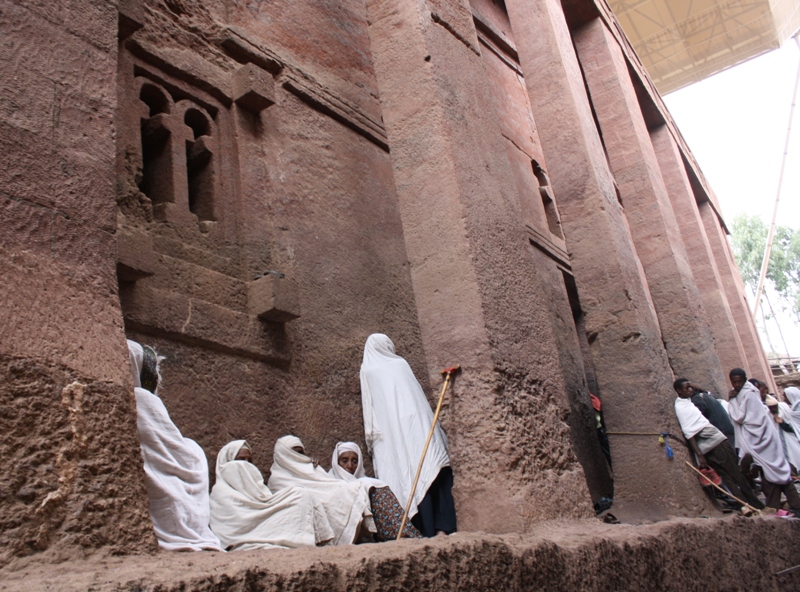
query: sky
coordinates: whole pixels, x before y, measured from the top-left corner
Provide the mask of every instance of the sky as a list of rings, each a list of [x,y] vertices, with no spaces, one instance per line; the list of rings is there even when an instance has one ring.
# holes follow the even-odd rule
[[[738,214],[759,215],[767,225],[772,219],[794,88],[800,57],[800,51],[794,40],[790,39],[781,48],[665,96],[665,102],[718,199],[723,216],[729,225]],[[795,113],[777,219],[777,224],[800,229],[800,104]],[[800,328],[785,315],[777,316],[790,356],[800,356]],[[786,354],[775,321],[767,321],[767,329],[775,350]],[[767,341],[762,335],[762,342],[766,351],[771,351]],[[763,323],[758,319],[759,330],[763,332]]]

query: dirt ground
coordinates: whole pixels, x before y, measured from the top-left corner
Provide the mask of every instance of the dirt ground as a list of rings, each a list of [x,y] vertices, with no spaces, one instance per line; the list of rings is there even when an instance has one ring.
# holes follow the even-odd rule
[[[783,519],[730,517],[719,519],[678,519],[641,526],[603,524],[593,520],[543,522],[533,534],[500,536],[481,533],[458,533],[449,537],[334,548],[253,551],[236,553],[159,553],[153,556],[104,556],[99,554],[82,558],[34,556],[13,563],[0,572],[0,591],[55,591],[245,591],[268,590],[294,591],[497,590],[727,590],[800,590],[800,571],[776,577],[776,573],[800,563],[800,523]]]

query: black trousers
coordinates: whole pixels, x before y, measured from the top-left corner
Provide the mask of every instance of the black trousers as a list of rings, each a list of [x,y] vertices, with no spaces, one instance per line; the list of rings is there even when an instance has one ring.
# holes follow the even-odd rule
[[[785,484],[776,484],[768,481],[762,477],[762,489],[766,499],[766,506],[776,509],[780,509],[781,505],[781,492],[786,496],[789,507],[796,510],[800,510],[800,496],[793,482]]]
[[[448,466],[441,469],[437,477],[430,486],[418,508],[418,512],[411,520],[412,524],[426,537],[434,537],[438,531],[443,531],[449,535],[457,530],[455,506],[452,494],[453,478],[452,469]]]
[[[764,505],[753,491],[739,466],[737,456],[729,442],[726,440],[704,455],[707,462],[719,475],[724,484],[733,495],[758,509],[763,509]]]

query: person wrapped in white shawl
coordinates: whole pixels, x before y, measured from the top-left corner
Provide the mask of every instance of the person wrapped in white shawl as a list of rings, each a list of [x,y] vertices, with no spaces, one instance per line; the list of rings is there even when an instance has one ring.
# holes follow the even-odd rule
[[[791,421],[791,416],[788,407],[785,403],[780,403],[773,395],[769,394],[765,398],[764,402],[770,413],[773,420],[778,428],[778,432],[786,458],[791,465],[793,473],[797,474],[797,470],[800,465],[800,440],[796,435],[794,427]]]
[[[362,531],[372,533],[376,531],[370,508],[368,493],[369,487],[360,481],[347,482],[334,478],[312,462],[311,458],[305,455],[303,443],[295,436],[288,435],[278,439],[275,445],[273,459],[268,486],[271,491],[278,493],[287,488],[297,487],[307,489],[323,507],[333,532],[333,544],[338,545],[355,543],[361,535]]]
[[[787,413],[794,428],[800,439],[800,389],[793,386],[784,388],[784,394],[789,404],[781,403],[784,413]]]
[[[371,334],[366,341],[360,375],[366,443],[372,455],[374,470],[378,479],[387,483],[402,505],[408,504],[415,475],[433,419],[433,410],[406,360],[396,354],[393,342],[385,334]],[[453,480],[446,436],[437,422],[410,507],[409,516],[425,537],[443,533],[449,534],[457,530],[455,506],[451,491]]]
[[[353,442],[338,442],[334,448],[331,460],[331,468],[328,473],[335,478],[350,482],[360,481],[369,488],[369,497],[376,528],[375,540],[380,542],[396,540],[400,527],[404,510],[387,484],[379,480],[367,476],[365,471],[362,453],[359,445]],[[403,538],[422,538],[422,534],[408,521],[403,530]]]
[[[135,389],[138,434],[143,458],[150,513],[158,543],[164,550],[179,551],[222,550],[219,540],[210,529],[209,486],[208,463],[203,449],[194,441],[184,437],[172,421],[162,400],[156,395],[160,378],[158,371],[158,359],[153,349],[127,340]]]
[[[681,429],[697,459],[698,468],[702,470],[709,466],[714,469],[733,496],[758,509],[765,507],[750,486],[740,469],[737,456],[726,435],[708,420],[693,401],[694,386],[685,378],[678,378],[673,385],[678,396],[675,401],[674,407]]]
[[[800,510],[800,496],[791,482],[791,472],[789,463],[785,456],[776,424],[769,416],[769,412],[762,402],[760,393],[755,386],[747,382],[746,372],[739,367],[730,371],[730,380],[733,387],[729,397],[729,414],[736,432],[736,440],[742,458],[749,453],[756,464],[760,466],[763,473],[762,488],[766,498],[766,505],[776,509],[780,508],[782,492],[786,496],[790,506]]]
[[[216,465],[216,481],[210,496],[211,512],[211,528],[228,551],[270,548],[291,548],[320,546],[332,540],[334,535],[324,509],[309,490],[296,487],[289,487],[273,494],[264,483],[263,476],[253,463],[250,449],[245,440],[235,440],[224,446],[218,454]]]

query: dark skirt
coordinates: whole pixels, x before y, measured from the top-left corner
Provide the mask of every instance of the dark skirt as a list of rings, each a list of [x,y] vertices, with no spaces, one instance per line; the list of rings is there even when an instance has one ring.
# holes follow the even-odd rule
[[[396,540],[404,513],[404,508],[400,506],[399,502],[389,487],[370,489],[370,496],[371,508],[377,531],[374,537],[377,542]],[[403,538],[423,538],[421,534],[409,520],[403,530]]]
[[[450,534],[457,531],[455,506],[452,494],[453,478],[452,469],[448,466],[441,469],[437,477],[429,488],[418,508],[418,513],[411,519],[415,527],[426,537],[433,537],[440,531]]]

